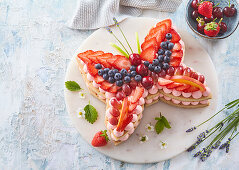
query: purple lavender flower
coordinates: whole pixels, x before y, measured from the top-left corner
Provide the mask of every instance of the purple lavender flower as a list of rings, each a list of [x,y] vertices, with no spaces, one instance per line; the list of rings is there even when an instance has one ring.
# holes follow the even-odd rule
[[[114,16],[113,19],[116,25],[119,26],[119,24],[116,18]]]
[[[187,130],[185,131],[187,132],[191,132],[197,128],[195,127],[193,127]]]
[[[201,155],[202,151],[198,151],[196,154],[195,153],[193,157],[199,157],[197,156]]]
[[[112,31],[110,27],[106,27],[106,30],[110,33],[112,33]]]

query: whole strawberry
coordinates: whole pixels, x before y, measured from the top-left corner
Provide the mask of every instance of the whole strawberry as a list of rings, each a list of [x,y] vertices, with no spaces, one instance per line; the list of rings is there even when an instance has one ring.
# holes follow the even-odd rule
[[[219,26],[222,19],[221,19],[219,23],[217,23],[214,21],[211,22],[206,24],[206,26],[204,28],[204,33],[209,36],[212,37],[218,36],[216,35],[218,34],[220,30],[220,26]]]
[[[106,132],[108,131],[106,130],[102,131],[100,131],[96,133],[91,143],[93,145],[91,146],[98,147],[105,146],[109,140],[108,136]]]
[[[198,7],[198,12],[202,15],[208,18],[211,18],[212,17],[213,7],[212,2],[206,1],[202,2]]]

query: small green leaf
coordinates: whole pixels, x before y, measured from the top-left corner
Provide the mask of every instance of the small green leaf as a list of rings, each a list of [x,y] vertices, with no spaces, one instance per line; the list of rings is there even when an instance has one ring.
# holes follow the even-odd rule
[[[164,129],[164,125],[165,126],[162,120],[158,120],[156,124],[155,125],[155,129],[157,134],[161,133]]]
[[[170,129],[171,127],[167,119],[163,116],[162,115],[162,120],[166,128]]]
[[[108,141],[109,141],[109,138],[107,134],[107,130],[103,130],[105,131],[100,131],[103,133],[99,136],[101,136],[105,137],[105,140]]]
[[[118,46],[116,44],[112,43],[110,43],[111,46],[117,50],[123,55],[127,58],[129,58],[129,55],[123,50]]]
[[[155,117],[155,120],[161,120],[163,118],[159,117]]]
[[[78,83],[77,83],[74,81],[66,81],[65,84],[66,88],[71,91],[80,91],[81,89],[81,88]]]
[[[84,109],[85,113],[85,118],[88,122],[92,124],[97,120],[98,114],[97,110],[91,105],[89,104],[87,105],[86,105]]]
[[[139,41],[138,32],[135,32],[136,40],[137,42],[138,54],[141,54],[141,50]]]

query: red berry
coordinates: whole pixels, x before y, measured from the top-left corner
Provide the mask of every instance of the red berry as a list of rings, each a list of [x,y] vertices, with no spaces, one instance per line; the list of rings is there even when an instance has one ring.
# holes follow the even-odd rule
[[[215,18],[219,19],[223,17],[223,11],[221,7],[216,7],[214,8],[213,9],[213,14],[214,18]]]
[[[168,70],[167,69],[167,74],[171,76],[175,75],[174,74],[174,70],[175,71],[174,67],[170,66]]]
[[[115,98],[111,98],[110,101],[111,106],[112,106],[117,109],[120,109],[121,107],[121,103]]]
[[[227,31],[227,27],[226,23],[222,22],[220,24],[220,33],[225,33]]]
[[[104,131],[100,131],[96,133],[91,143],[93,145],[91,146],[98,147],[105,146],[107,143],[109,139],[108,140],[108,135],[106,134],[106,130]]]
[[[188,67],[187,66],[184,70],[183,75],[190,77],[192,73],[192,70]]]
[[[233,4],[232,3],[231,7],[225,7],[223,10],[223,14],[227,17],[231,17],[235,15],[236,13],[236,7],[235,9]]]
[[[131,80],[130,84],[129,84],[132,89],[135,89],[138,84],[135,80]]]
[[[145,78],[144,76],[141,82],[144,88],[149,89],[153,86],[154,82],[153,83],[153,78],[149,76],[145,76]]]
[[[165,70],[161,70],[161,72],[157,75],[160,77],[165,77],[166,75],[166,71]]]
[[[201,33],[202,35],[204,33],[204,29],[205,25],[200,23],[198,23],[197,26],[197,31]]]
[[[197,80],[198,80],[198,74],[195,72],[194,71],[191,75],[191,77]]]
[[[122,100],[127,96],[123,93],[125,92],[120,91],[116,93],[116,97],[118,100]]]
[[[131,94],[132,91],[129,85],[128,84],[124,84],[122,87],[122,89],[125,94],[126,96],[127,94],[127,96]]]
[[[142,76],[142,77],[148,75],[148,68],[143,64],[141,64],[137,66],[136,71],[136,72]]]
[[[199,1],[200,0],[193,0],[191,3],[191,7],[196,10],[198,9]]]
[[[199,74],[198,79],[201,83],[204,83],[205,79],[206,78],[202,75],[200,75]]]
[[[118,123],[118,119],[116,117],[112,117],[109,119],[109,123],[112,125],[117,125]]]
[[[139,54],[134,53],[130,55],[129,54],[129,59],[132,65],[136,65],[136,66],[140,64],[141,64],[142,60],[141,62],[141,58]]]
[[[198,19],[199,14],[197,10],[194,10],[191,15],[191,16],[195,21],[197,17]]]
[[[205,17],[204,16],[204,20],[207,24],[208,23],[214,20],[214,16],[212,14],[211,18]]]
[[[121,114],[120,113],[119,110],[113,107],[112,106],[109,110],[109,112],[112,116],[117,117]]]
[[[174,76],[175,75],[183,75],[183,72],[184,70],[182,66],[178,66],[175,70]]]

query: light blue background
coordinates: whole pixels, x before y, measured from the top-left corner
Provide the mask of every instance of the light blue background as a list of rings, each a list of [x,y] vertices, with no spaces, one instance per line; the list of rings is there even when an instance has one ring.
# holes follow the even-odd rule
[[[76,5],[76,0],[69,0],[65,1],[61,0],[23,0],[19,1],[13,0],[1,0],[0,5],[0,123],[0,169],[95,169],[176,169],[182,169],[186,170],[197,169],[239,169],[239,147],[238,138],[231,143],[231,150],[229,154],[219,151],[214,152],[210,158],[203,164],[197,159],[193,159],[191,153],[183,153],[173,159],[163,162],[152,164],[139,165],[135,164],[129,164],[114,160],[99,153],[83,140],[71,124],[65,106],[63,93],[64,85],[64,78],[67,66],[74,52],[81,44],[93,31],[78,31],[67,28],[66,24],[72,15]],[[239,91],[239,56],[238,52],[239,44],[238,38],[239,34],[238,30],[230,37],[224,40],[214,41],[205,40],[200,38],[193,33],[186,24],[185,19],[185,10],[186,0],[184,1],[175,13],[162,13],[155,11],[144,11],[143,16],[157,18],[163,18],[170,17],[177,26],[187,30],[199,40],[210,55],[216,68],[219,81],[219,107],[238,97]],[[226,116],[222,113],[221,117]]]

